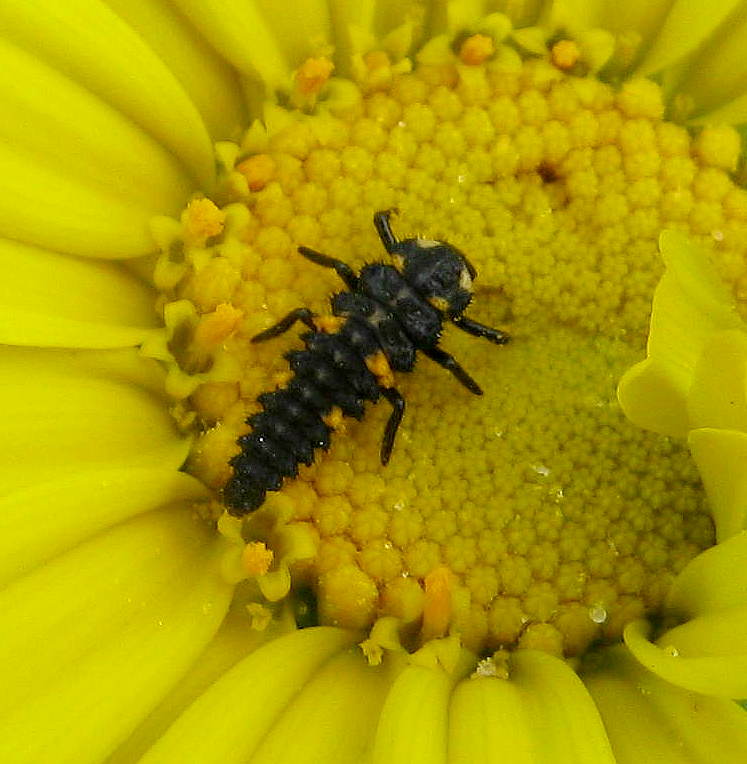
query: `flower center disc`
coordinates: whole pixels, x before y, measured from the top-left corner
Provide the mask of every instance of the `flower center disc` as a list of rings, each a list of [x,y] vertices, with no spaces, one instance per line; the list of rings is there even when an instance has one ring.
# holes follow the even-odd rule
[[[316,594],[319,622],[364,629],[391,615],[412,645],[454,632],[475,652],[522,645],[575,656],[597,639],[616,640],[630,619],[657,612],[675,574],[714,538],[697,471],[683,443],[641,431],[626,421],[616,401],[616,383],[623,371],[643,356],[652,294],[659,277],[658,232],[670,225],[720,246],[725,267],[731,262],[729,226],[741,226],[747,204],[726,173],[732,160],[729,136],[692,139],[684,129],[664,121],[660,90],[649,81],[632,81],[617,91],[593,78],[573,77],[537,58],[506,69],[487,62],[421,67],[411,74],[396,75],[350,102],[313,115],[286,111],[283,124],[265,132],[252,127],[225,175],[218,203],[192,202],[157,267],[172,336],[171,348],[183,371],[181,419],[200,432],[189,468],[218,491],[225,485],[246,417],[259,410],[255,397],[284,383],[286,350],[302,346],[296,330],[255,346],[248,340],[298,306],[327,314],[329,293],[345,288],[332,272],[306,261],[295,250],[304,244],[353,266],[387,258],[370,224],[374,211],[397,207],[396,234],[447,240],[468,254],[478,271],[470,317],[509,332],[513,342],[504,348],[447,328],[442,343],[483,387],[485,396],[476,398],[426,358],[396,382],[408,404],[389,465],[382,468],[378,456],[389,406],[369,406],[362,422],[347,420],[328,450],[245,521],[244,540],[260,539],[275,551],[274,568],[287,564],[294,588]],[[288,550],[291,529],[311,542],[303,555]]]

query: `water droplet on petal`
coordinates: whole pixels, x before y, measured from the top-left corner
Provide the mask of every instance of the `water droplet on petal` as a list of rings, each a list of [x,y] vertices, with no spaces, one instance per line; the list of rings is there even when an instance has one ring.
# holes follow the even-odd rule
[[[589,610],[589,616],[591,620],[595,623],[600,624],[604,623],[607,619],[608,615],[606,609],[601,605],[593,605]]]

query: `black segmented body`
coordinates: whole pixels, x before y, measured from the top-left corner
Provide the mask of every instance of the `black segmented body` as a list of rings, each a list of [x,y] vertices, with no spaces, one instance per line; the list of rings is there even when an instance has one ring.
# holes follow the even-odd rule
[[[365,265],[358,275],[340,261],[302,247],[299,252],[319,265],[334,268],[349,288],[331,296],[332,314],[340,320],[327,331],[320,331],[310,310],[298,309],[252,340],[263,341],[282,334],[299,319],[312,329],[301,336],[306,348],[285,354],[293,376],[285,387],[258,396],[263,409],[246,420],[251,430],[236,441],[242,450],[229,461],[234,470],[222,493],[230,513],[240,516],[261,506],[268,491],[279,491],[284,479],[297,476],[299,463],[312,464],[317,449],[328,450],[333,429],[326,421],[335,408],[345,416],[362,419],[365,404],[385,397],[393,407],[382,444],[381,461],[387,464],[404,410],[404,399],[394,387],[391,371],[412,371],[419,350],[452,372],[472,393],[481,394],[480,388],[449,354],[438,348],[444,317],[469,334],[487,338],[498,345],[508,341],[508,336],[499,330],[484,326],[461,315],[471,300],[471,286],[475,271],[463,254],[447,243],[418,239],[396,240],[389,226],[390,211],[375,213],[374,222],[386,249],[393,257],[396,266],[379,263]]]

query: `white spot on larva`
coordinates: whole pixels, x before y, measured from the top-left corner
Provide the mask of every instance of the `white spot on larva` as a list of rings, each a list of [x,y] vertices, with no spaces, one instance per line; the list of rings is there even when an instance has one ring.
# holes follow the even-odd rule
[[[430,248],[438,246],[442,243],[436,240],[420,238],[416,239],[416,243],[419,248]]]
[[[463,267],[460,277],[460,287],[468,292],[472,292],[472,279],[467,269]]]

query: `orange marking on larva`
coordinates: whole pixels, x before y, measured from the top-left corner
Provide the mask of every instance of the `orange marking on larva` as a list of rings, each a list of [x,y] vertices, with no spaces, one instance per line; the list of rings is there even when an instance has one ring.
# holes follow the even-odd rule
[[[316,327],[320,332],[329,333],[334,333],[340,330],[345,322],[345,319],[341,317],[330,315],[322,315],[314,318],[314,323]]]
[[[446,312],[449,307],[449,301],[442,297],[431,297],[428,301],[432,306],[441,312]]]
[[[333,430],[337,432],[344,432],[345,430],[344,415],[340,407],[334,406],[327,415],[323,417],[324,423]]]
[[[293,377],[293,372],[289,371],[282,371],[277,373],[273,376],[272,380],[276,387],[280,388],[285,386]]]
[[[384,387],[394,387],[394,378],[393,373],[386,357],[383,351],[379,350],[365,359],[366,366],[377,378],[380,384]]]
[[[424,580],[425,595],[421,636],[423,642],[436,638],[444,636],[447,632],[451,618],[452,610],[451,598],[452,592],[452,572],[445,566],[441,565],[430,571],[426,576]]]

